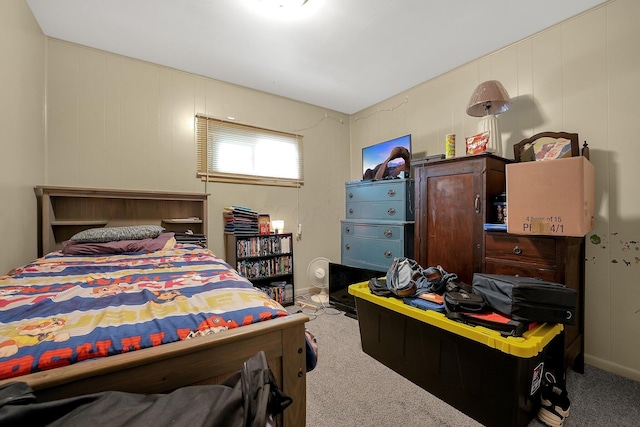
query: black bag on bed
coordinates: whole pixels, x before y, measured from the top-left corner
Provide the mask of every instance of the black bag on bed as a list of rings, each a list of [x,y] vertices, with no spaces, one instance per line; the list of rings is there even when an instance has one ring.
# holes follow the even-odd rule
[[[518,320],[529,322],[544,322],[570,324],[576,324],[577,292],[564,285],[535,278],[504,275],[474,273],[472,284],[473,292],[482,295],[492,309],[508,317]]]
[[[0,426],[83,426],[92,425],[156,427],[166,426],[260,427],[275,426],[275,417],[291,404],[292,400],[277,388],[273,375],[267,364],[265,354],[261,351],[245,362],[242,370],[231,376],[220,385],[204,385],[183,387],[167,394],[153,394],[149,395],[110,391],[46,402],[38,403],[36,394],[25,382],[13,382],[0,387]]]

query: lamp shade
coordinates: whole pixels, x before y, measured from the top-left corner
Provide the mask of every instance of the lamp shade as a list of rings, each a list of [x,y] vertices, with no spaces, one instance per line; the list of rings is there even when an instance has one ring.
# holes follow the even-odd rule
[[[467,108],[467,114],[476,117],[483,117],[486,115],[492,115],[499,114],[508,110],[511,104],[511,100],[506,90],[500,82],[495,80],[489,80],[478,85],[471,96]]]

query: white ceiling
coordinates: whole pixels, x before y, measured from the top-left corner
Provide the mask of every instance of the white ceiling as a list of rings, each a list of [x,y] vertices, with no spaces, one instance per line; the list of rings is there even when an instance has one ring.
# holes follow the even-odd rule
[[[272,16],[257,6],[261,0],[26,0],[45,35],[275,94],[345,113],[351,114],[457,67],[515,42],[602,3],[607,0],[308,0],[296,17]]]

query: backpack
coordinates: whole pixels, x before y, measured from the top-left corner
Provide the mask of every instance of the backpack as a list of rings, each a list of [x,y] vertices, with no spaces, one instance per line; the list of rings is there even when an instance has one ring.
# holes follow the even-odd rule
[[[472,287],[474,293],[482,295],[493,310],[513,319],[528,322],[547,322],[569,324],[576,324],[577,291],[560,284],[535,278],[494,274],[486,274],[474,273]]]
[[[211,427],[275,427],[277,415],[282,413],[292,402],[292,398],[280,392],[263,350],[246,360],[241,370],[231,375],[218,385],[197,385],[181,387],[169,393],[143,394],[114,391],[106,391],[45,402],[38,402],[37,393],[25,382],[10,382],[0,386],[0,425],[20,425],[75,426],[96,425],[96,420],[105,421],[101,417],[108,413],[109,426],[144,427],[161,424],[182,427],[204,426]]]
[[[488,307],[486,302],[482,295],[467,292],[461,289],[456,291],[448,291],[443,294],[445,308],[447,312],[467,312],[480,313],[486,311]]]
[[[394,258],[386,276],[386,284],[388,289],[396,296],[402,298],[414,296],[428,292],[433,292],[441,294],[445,291],[449,283],[458,279],[456,273],[447,273],[441,266],[431,267],[424,269],[414,260],[406,257]]]

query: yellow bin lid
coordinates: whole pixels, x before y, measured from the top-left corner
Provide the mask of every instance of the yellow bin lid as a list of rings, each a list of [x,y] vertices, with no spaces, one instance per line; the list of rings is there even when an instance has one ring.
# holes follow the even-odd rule
[[[562,324],[539,323],[519,337],[504,337],[498,331],[480,326],[472,326],[446,318],[445,314],[432,310],[422,310],[406,304],[401,299],[393,297],[381,297],[372,294],[368,286],[368,282],[361,282],[349,286],[348,290],[351,295],[426,323],[478,342],[508,354],[523,358],[529,358],[538,355],[551,340],[564,329]]]

